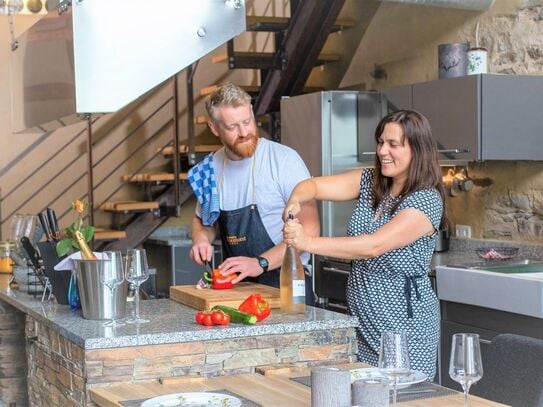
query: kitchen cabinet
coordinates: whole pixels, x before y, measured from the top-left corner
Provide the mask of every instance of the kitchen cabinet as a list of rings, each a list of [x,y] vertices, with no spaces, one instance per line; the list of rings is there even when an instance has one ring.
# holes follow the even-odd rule
[[[390,88],[383,91],[389,102],[389,110],[412,109],[419,111],[429,119],[434,137],[438,145],[441,160],[539,160],[543,159],[543,150],[533,147],[538,145],[543,129],[540,118],[540,107],[543,103],[543,76],[500,75],[480,74],[414,84]]]
[[[543,339],[543,319],[529,316],[482,307],[446,301],[440,301],[441,313],[441,331],[439,365],[440,384],[457,390],[459,385],[450,378],[448,372],[452,340],[452,335],[456,333],[475,333],[480,335],[480,340],[483,363],[489,356],[487,352],[490,343],[495,336],[502,333],[509,333]]]

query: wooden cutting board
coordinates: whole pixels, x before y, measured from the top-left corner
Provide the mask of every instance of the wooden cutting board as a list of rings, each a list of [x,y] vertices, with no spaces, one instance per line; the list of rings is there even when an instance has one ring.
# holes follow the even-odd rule
[[[218,290],[209,288],[205,289],[198,289],[193,285],[179,285],[170,287],[170,299],[193,308],[200,310],[209,309],[216,305],[225,305],[237,308],[249,295],[256,293],[260,293],[269,303],[272,308],[280,308],[280,290],[276,288],[261,284],[246,282],[238,283],[233,289],[222,289]]]

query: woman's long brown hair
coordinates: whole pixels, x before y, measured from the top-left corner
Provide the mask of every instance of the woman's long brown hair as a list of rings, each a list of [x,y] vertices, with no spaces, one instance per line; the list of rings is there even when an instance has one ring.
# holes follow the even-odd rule
[[[387,123],[397,123],[403,130],[403,142],[407,141],[411,149],[412,157],[407,180],[400,193],[400,199],[391,207],[391,214],[395,211],[406,196],[418,190],[434,188],[439,192],[443,201],[443,211],[440,225],[441,229],[446,228],[447,220],[445,207],[446,197],[442,179],[442,174],[438,162],[438,156],[436,143],[432,136],[429,122],[421,113],[409,110],[399,110],[384,117],[379,123],[375,132],[375,139],[377,144]],[[373,185],[375,196],[372,206],[375,211],[384,196],[388,193],[392,185],[392,178],[383,176],[381,170],[381,163],[379,158],[376,154],[375,165],[375,175]]]

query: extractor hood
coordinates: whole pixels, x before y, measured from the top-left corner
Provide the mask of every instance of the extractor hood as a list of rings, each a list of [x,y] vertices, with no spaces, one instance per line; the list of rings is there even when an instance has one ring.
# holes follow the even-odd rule
[[[79,121],[82,114],[106,113],[117,111],[203,56],[245,30],[245,0],[201,0],[195,1],[165,0],[158,2],[143,0],[73,0],[57,2],[57,8],[47,14],[18,39],[19,46],[11,55],[12,119],[14,132],[44,132]]]

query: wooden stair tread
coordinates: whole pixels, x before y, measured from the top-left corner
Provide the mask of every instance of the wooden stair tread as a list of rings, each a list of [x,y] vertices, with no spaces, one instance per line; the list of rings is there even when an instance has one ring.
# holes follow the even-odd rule
[[[113,240],[126,238],[127,235],[125,231],[100,228],[96,228],[95,230],[94,239],[97,240]]]
[[[152,182],[157,181],[174,181],[174,175],[173,173],[169,173],[163,172],[165,173],[157,173],[147,174],[146,181]],[[188,178],[188,174],[186,173],[179,173],[179,179],[182,180],[187,180]]]
[[[122,176],[122,180],[126,182],[151,182],[170,181],[174,181],[174,173],[158,172],[160,173],[146,173],[127,175]],[[179,173],[179,180],[188,180],[188,173]]]
[[[261,88],[260,86],[250,85],[237,85],[250,94],[255,95],[259,93]],[[205,96],[213,92],[218,89],[219,85],[210,85],[212,86],[205,87],[200,90],[200,95]],[[325,89],[321,87],[304,87],[303,93],[309,93],[321,91]]]
[[[123,182],[145,182],[145,178],[146,174],[142,173],[137,173],[139,174],[131,174],[123,175],[121,178]]]
[[[195,117],[194,122],[196,124],[207,124],[208,120],[209,120],[208,116],[204,115],[199,115]]]
[[[111,202],[106,202],[101,205],[99,209],[104,211],[117,212],[131,211],[144,210],[158,209],[160,203],[153,201],[113,201]]]
[[[246,16],[246,31],[265,31],[272,32],[285,30],[288,28],[290,21],[290,17],[259,16]],[[331,30],[333,32],[352,27],[356,24],[354,20],[348,19],[337,19]]]
[[[219,85],[213,85],[202,88],[200,91],[200,96],[205,96],[210,94],[217,90],[219,87]],[[250,94],[253,93],[258,93],[260,89],[260,86],[250,85],[237,85],[241,88]]]
[[[195,145],[195,153],[206,153],[215,152],[219,150],[222,146],[222,144],[218,145]],[[164,155],[172,155],[174,152],[174,146],[167,146],[158,150]],[[188,145],[179,145],[179,153],[188,153]]]
[[[233,60],[230,62],[237,68],[256,69],[273,68],[276,63],[276,54],[271,52],[255,52],[235,51],[233,55],[232,54]],[[315,63],[316,66],[340,60],[340,56],[338,54],[326,53],[320,53]],[[224,63],[229,62],[228,57],[228,53],[224,52],[223,53],[219,53],[212,56],[212,63]]]

